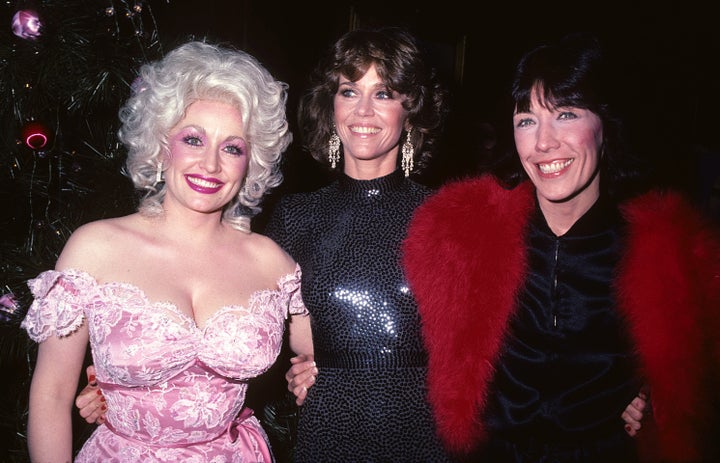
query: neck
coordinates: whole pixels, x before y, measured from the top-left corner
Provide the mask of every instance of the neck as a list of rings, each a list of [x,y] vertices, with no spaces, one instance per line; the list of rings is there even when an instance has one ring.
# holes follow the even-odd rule
[[[552,232],[557,236],[562,236],[593,206],[599,197],[599,194],[595,195],[580,195],[570,200],[562,202],[552,202],[542,198],[538,198],[538,203],[548,225]]]
[[[217,211],[210,213],[205,213],[193,211],[182,207],[178,208],[174,207],[166,202],[164,205],[164,213],[162,217],[162,225],[168,228],[169,234],[174,236],[180,240],[187,240],[195,242],[201,242],[207,239],[211,239],[219,233],[224,231],[225,227],[222,221],[222,211]]]
[[[600,179],[596,172],[585,186],[577,191],[572,195],[563,199],[555,201],[550,200],[544,197],[538,196],[538,203],[549,227],[556,236],[562,236],[593,206],[600,196]]]
[[[346,155],[344,162],[344,173],[351,178],[358,180],[370,180],[388,175],[396,170],[397,162],[397,156],[387,156],[380,158],[367,160],[352,158]]]

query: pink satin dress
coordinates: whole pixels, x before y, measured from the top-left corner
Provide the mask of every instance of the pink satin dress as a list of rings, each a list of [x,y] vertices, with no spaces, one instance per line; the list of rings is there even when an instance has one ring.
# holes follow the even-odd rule
[[[272,365],[280,352],[285,321],[289,314],[307,314],[300,295],[300,267],[294,273],[283,276],[275,289],[262,290],[253,294],[247,306],[228,306],[220,308],[201,330],[192,318],[181,312],[171,303],[150,301],[138,287],[124,283],[97,283],[93,277],[81,271],[46,271],[28,283],[35,298],[22,325],[34,341],[40,342],[53,335],[61,337],[70,334],[87,321],[96,376],[107,402],[106,424],[100,425],[80,450],[74,462],[210,462],[215,463],[273,462],[266,435],[250,409],[244,407],[248,379],[263,373]]]

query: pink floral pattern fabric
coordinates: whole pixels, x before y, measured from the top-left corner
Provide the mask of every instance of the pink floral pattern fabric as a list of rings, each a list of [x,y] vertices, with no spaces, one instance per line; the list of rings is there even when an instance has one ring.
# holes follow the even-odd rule
[[[34,341],[41,342],[51,336],[66,336],[87,322],[96,376],[108,404],[106,424],[99,426],[77,455],[76,462],[189,462],[235,463],[272,461],[267,445],[267,437],[251,411],[243,407],[248,380],[266,371],[276,360],[281,348],[285,320],[289,314],[307,314],[300,295],[300,268],[282,277],[277,288],[259,291],[253,294],[247,306],[223,306],[208,320],[204,328],[199,328],[192,318],[181,312],[171,303],[149,301],[142,290],[133,285],[119,282],[99,284],[93,277],[82,271],[46,271],[28,283],[35,298],[22,325]]]

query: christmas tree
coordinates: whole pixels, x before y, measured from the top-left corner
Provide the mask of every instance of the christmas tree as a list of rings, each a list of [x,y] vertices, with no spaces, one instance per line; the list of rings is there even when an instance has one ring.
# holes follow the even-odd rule
[[[19,325],[32,299],[26,282],[44,270],[52,269],[62,247],[72,231],[89,221],[126,214],[136,209],[132,183],[121,173],[125,154],[117,139],[118,109],[129,94],[134,77],[140,65],[162,54],[156,21],[149,1],[85,0],[39,0],[32,1],[4,2],[0,10],[0,196],[3,212],[0,216],[0,351],[0,461],[27,461],[25,435],[28,390],[36,346],[30,341]],[[76,431],[78,445],[88,436]]]

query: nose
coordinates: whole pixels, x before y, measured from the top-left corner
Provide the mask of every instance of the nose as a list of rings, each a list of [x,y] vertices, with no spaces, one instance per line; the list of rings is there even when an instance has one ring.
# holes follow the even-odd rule
[[[217,172],[219,169],[219,152],[215,149],[208,149],[204,154],[202,158],[199,163],[201,168],[210,173]]]
[[[537,130],[536,135],[536,147],[538,151],[545,152],[557,148],[560,144],[558,139],[554,128],[552,124],[540,123]]]
[[[363,116],[369,116],[374,114],[374,103],[372,95],[363,95],[358,101],[356,107],[356,111],[358,115]]]

